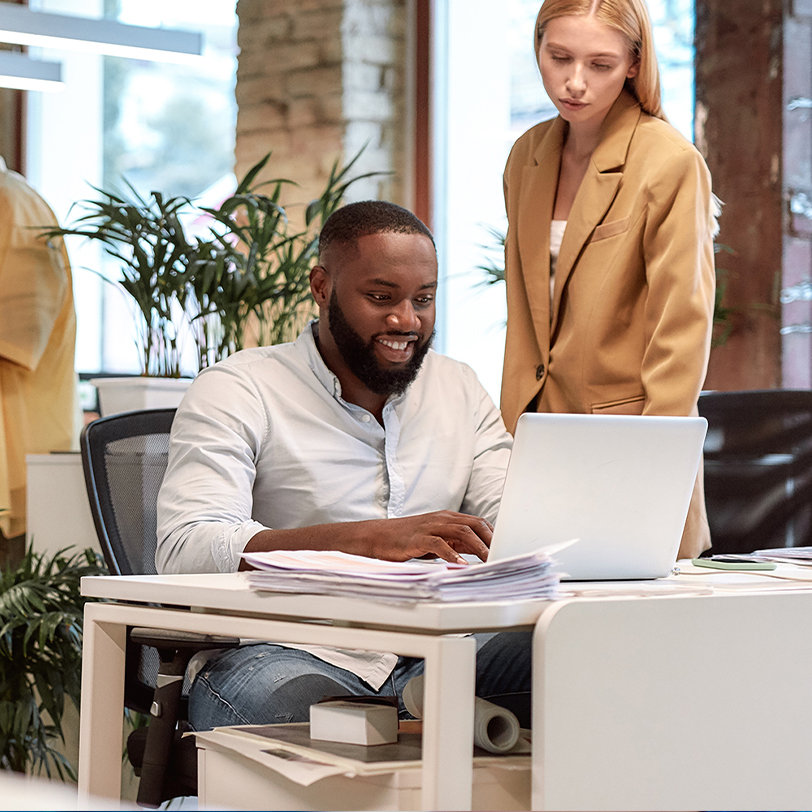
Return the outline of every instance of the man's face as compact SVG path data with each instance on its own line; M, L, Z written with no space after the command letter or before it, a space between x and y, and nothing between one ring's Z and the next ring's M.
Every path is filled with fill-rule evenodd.
M382 340L399 344L403 343L400 335L389 333L371 339L365 342L362 336L353 329L339 303L335 288L333 288L329 304L328 316L332 335L341 354L353 374L369 389L376 394L387 396L401 394L414 379L429 348L433 334L422 343L412 342L409 346L412 351L409 360L397 365L380 363L376 354L376 342Z
M326 324L320 325L320 341L331 340L346 367L364 387L377 395L388 396L402 393L414 379L429 348L433 336L437 279L436 254L431 241L423 235L382 233L360 238L355 246L337 245L330 248L323 260L328 284L325 288L326 303L321 302L323 318L326 310ZM326 326L329 336L323 335Z

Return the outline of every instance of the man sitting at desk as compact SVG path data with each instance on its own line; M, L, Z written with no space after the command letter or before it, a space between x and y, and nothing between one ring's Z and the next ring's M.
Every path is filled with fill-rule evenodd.
M186 394L174 420L168 467L159 498L157 568L162 573L234 571L243 567L241 552L283 549L338 550L392 561L427 555L458 562L462 553L486 558L512 443L499 412L469 367L429 350L434 331L437 259L431 231L409 211L388 202L366 201L339 208L322 227L318 265L311 270L311 289L320 312L294 343L244 350L200 373ZM310 705L326 695L399 695L410 678L422 672L422 660L391 654L260 643L220 652L209 660L195 679L190 693L190 722L197 730L223 725L306 721ZM515 710L529 726L530 654L529 633L478 634L477 695Z

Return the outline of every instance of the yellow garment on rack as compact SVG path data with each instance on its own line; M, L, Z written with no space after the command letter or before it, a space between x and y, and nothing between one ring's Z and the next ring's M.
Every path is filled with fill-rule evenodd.
M76 449L81 420L74 363L76 324L70 266L65 246L60 239L50 246L37 230L58 224L52 210L18 173L8 170L0 157L0 409L0 530L8 538L25 532L26 454Z

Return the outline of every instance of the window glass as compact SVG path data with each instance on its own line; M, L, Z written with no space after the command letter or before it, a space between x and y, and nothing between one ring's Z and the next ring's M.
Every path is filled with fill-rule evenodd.
M501 175L512 143L529 127L556 114L544 91L533 51L533 29L541 0L436 0L437 31L435 49L438 71L435 148L437 157L435 209L443 288L440 295L444 310L438 320L438 349L472 365L490 393L498 401L504 346L504 284L486 285L479 265L503 262L493 228L503 233L506 228ZM662 75L664 107L672 123L687 137L692 139L694 96L693 57L694 8L692 0L648 0Z
M41 51L41 55L62 62L66 89L58 94L30 94L28 130L28 175L65 225L82 212L71 204L97 195L92 186L122 190L125 177L142 196L154 191L193 198L206 205L217 205L236 185L232 174L235 132L236 19L235 3L224 0L40 0L35 7L65 14L112 18L135 25L200 31L204 37L204 57L192 66L53 50ZM81 372L136 372L140 370L135 340L135 315L128 297L98 275L118 279L119 268L95 246L74 238L68 245L73 267L77 315L77 369ZM189 363L193 365L194 351L189 345Z

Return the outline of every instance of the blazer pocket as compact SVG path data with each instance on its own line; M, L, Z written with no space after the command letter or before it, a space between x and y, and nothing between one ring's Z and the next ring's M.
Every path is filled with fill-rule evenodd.
M614 221L601 224L595 228L589 241L591 243L620 234L628 230L631 217L627 217Z
M592 405L591 410L593 414L637 415L642 415L645 401L645 396L638 396L636 397L602 403Z

